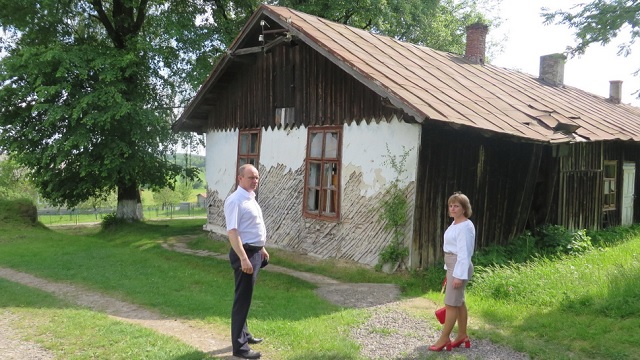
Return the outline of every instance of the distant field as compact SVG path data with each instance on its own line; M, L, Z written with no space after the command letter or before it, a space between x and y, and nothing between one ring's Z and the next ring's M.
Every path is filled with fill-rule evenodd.
M102 209L96 213L91 210L62 211L58 212L40 212L38 216L39 221L46 225L54 225L75 224L101 222L104 216L113 212L113 209ZM176 207L167 208L163 209L159 207L144 207L143 212L144 219L171 219L178 218L201 217L205 220L207 213L207 209L202 207L184 207L180 208Z

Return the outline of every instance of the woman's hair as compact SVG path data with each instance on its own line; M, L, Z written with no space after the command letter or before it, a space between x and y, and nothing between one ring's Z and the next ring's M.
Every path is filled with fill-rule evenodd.
M472 214L472 210L470 202L467 196L460 192L455 192L454 194L450 196L448 200L448 204L457 203L458 203L462 206L464 213L465 217L469 218Z

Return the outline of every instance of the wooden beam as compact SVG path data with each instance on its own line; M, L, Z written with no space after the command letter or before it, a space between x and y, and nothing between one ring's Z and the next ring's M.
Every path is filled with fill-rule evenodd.
M290 42L293 38L289 36L281 36L268 43L264 45L246 48L236 50L229 54L232 56L240 56L249 54L253 54L261 52L268 52L275 47L280 45L285 42Z

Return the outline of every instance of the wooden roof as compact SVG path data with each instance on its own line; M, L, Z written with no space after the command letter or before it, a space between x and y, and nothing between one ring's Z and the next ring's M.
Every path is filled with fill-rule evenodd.
M281 33L280 40L285 36L304 42L419 122L430 121L446 122L455 127L464 126L541 142L555 143L560 142L613 140L640 141L640 109L626 104L616 104L603 97L566 85L553 86L531 75L486 64L475 64L458 55L406 43L286 8L262 5L248 22L174 126L177 131L193 131L206 122L216 90L232 65L234 56L270 45L257 41L265 28L271 33Z

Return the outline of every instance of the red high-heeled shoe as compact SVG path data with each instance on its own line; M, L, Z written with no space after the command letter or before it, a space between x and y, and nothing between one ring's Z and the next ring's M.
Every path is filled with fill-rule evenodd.
M438 352L443 350L445 347L447 351L451 351L452 350L451 346L451 342L449 339L444 345L437 347L435 345L431 345L428 349L430 350L428 351L434 351Z
M455 341L452 342L451 345L452 348L456 348L460 346L460 345L464 343L465 347L466 348L470 348L471 345L469 337L468 336L463 339L457 342Z

